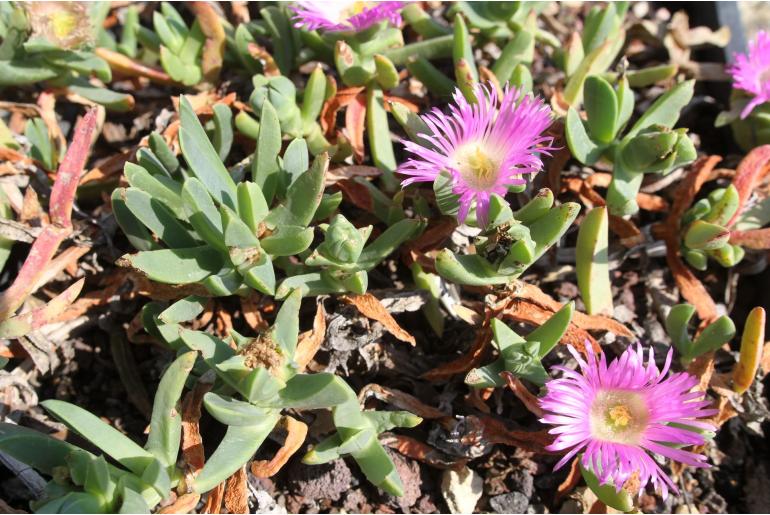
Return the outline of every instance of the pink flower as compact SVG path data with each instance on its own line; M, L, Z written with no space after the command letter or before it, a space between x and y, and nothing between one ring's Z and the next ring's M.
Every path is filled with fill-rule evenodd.
M320 29L330 32L362 31L382 21L387 21L396 26L400 25L401 17L399 11L404 3L400 1L371 2L367 1L345 1L334 0L330 1L302 1L296 2L297 6L290 7L294 12L295 27L310 30Z
M697 419L715 414L717 410L707 408L710 403L701 391L692 389L698 385L698 379L686 373L675 373L665 378L672 360L672 350L668 353L663 370L658 370L654 361L653 348L649 348L648 361L645 366L642 346L628 349L608 365L603 352L599 359L594 355L585 360L570 346L570 351L579 364L582 374L559 365L553 368L562 371L562 377L546 383L547 393L539 402L546 414L540 421L556 426L548 432L558 436L547 449L553 451L568 451L554 469L562 467L578 453L583 452L581 463L598 477L601 484L612 483L619 491L630 477L637 473L642 490L650 481L665 497L670 489L677 493L677 487L649 454L653 453L696 467L708 467L705 456L685 450L680 447L705 444L705 437L697 430L714 431L715 426Z
M420 117L430 129L430 134L419 134L425 144L403 141L407 151L414 155L398 168L398 172L409 177L402 182L403 186L418 182L433 182L442 171L449 172L453 181L453 192L459 196L460 209L457 216L459 221L464 221L474 201L480 226L486 226L491 194L506 195L509 186L526 183L524 175L539 171L543 166L541 155L553 150L553 138L541 135L551 124L550 109L540 98L525 94L520 90L506 86L501 101L491 87L479 84L475 87L476 103L469 103L458 88L455 92L447 115L436 109Z
M759 31L755 40L749 43L749 49L748 54L736 54L735 59L735 64L727 70L732 74L735 88L744 90L753 95L752 99L741 112L741 118L745 119L755 107L770 100L770 33L763 31Z

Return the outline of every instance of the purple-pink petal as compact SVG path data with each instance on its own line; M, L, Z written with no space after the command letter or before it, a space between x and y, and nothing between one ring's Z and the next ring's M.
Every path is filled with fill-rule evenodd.
M446 114L435 108L420 117L431 132L419 135L420 142L403 141L405 149L411 156L397 171L405 177L402 182L403 186L418 182L433 182L444 170L452 178L452 192L459 196L458 220L464 221L474 203L479 223L486 225L491 194L505 195L510 186L526 183L525 176L543 169L542 156L550 154L553 138L542 135L551 123L550 109L541 99L506 86L500 99L492 86L478 84L475 90L476 102L470 103L458 89L455 94ZM485 177L469 177L463 174L463 152L469 150L487 161L489 168Z
M699 431L714 431L715 427L703 419L715 413L701 391L693 390L699 382L687 373L668 374L673 354L668 352L664 366L660 371L655 364L652 347L646 353L640 345L628 349L619 357L609 362L604 354L588 356L585 360L573 347L568 349L578 362L579 370L574 371L561 366L552 367L562 375L546 384L547 394L539 401L544 413L541 422L554 426L549 432L557 437L547 450L566 453L555 468L563 466L578 453L582 452L582 464L594 472L602 484L611 483L619 490L634 474L638 476L641 488L650 483L665 496L669 490L676 491L676 486L652 458L652 453L696 467L707 467L706 457L682 448L705 444L705 437ZM623 419L618 433L605 429L616 420L603 417L615 416L609 406L621 407L620 415L627 414L631 417Z
M357 2L323 1L300 1L289 8L295 13L293 19L295 27L310 30L322 30L328 32L357 32L365 30L385 20L395 26L401 25L400 9L404 6L402 1L390 1L376 2L369 6L365 6L360 12L348 16L343 19L333 16L335 9L339 11L348 4L353 4Z
M735 54L735 62L728 70L733 77L734 87L745 91L753 96L741 113L741 118L746 118L756 106L770 101L770 33L763 31L759 31L755 40L749 43L748 54Z

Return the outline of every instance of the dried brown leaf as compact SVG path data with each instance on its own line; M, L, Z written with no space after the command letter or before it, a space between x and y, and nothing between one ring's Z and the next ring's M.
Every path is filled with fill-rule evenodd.
M299 371L303 371L313 358L322 345L325 338L326 328L326 313L322 300L317 300L317 309L312 329L303 333L299 337L295 355L295 360Z
M539 404L538 398L529 391L517 377L510 372L505 371L500 374L505 381L508 387L524 405L528 410L539 418L543 416L543 412Z
M566 478L558 485L555 498L557 502L559 501L572 492L579 483L582 477L579 466L580 457L577 457L572 460L569 472Z
M197 383L192 391L189 392L185 395L182 406L182 437L181 441L182 457L188 473L194 477L203 467L205 462L204 450L199 425L201 414L201 408L203 397L210 389L212 385L203 383Z
M358 397L362 405L369 397L373 396L382 401L390 404L400 409L408 411L426 419L445 419L448 415L438 409L424 403L417 398L409 394L399 390L375 384L367 384L360 392Z
M336 117L339 110L354 101L355 99L364 89L363 87L353 87L339 90L335 96L328 99L323 106L320 115L320 122L322 130L327 137L333 137L336 124Z
M429 381L437 381L444 380L454 375L467 372L480 364L484 352L491 340L492 334L487 322L476 332L476 337L469 351L464 355L447 363L445 363L423 374L421 377Z
M248 491L247 476L245 467L242 467L226 480L224 490L224 505L230 514L244 514L250 512L248 502Z
M225 484L223 481L207 493L207 497L204 505L202 509L202 513L209 514L217 514L221 513Z
M464 459L455 460L427 444L408 436L397 434L388 434L381 437L380 442L397 451L403 455L421 462L438 469L457 469L462 467L466 464L468 460Z
M730 243L751 249L762 250L770 249L770 228L764 228L760 229L756 229L743 231L730 231Z
M553 436L549 434L546 429L534 432L530 431L520 431L508 429L502 421L490 416L483 415L478 417L472 417L477 419L482 431L482 436L487 442L513 446L532 452L543 454L550 453L544 449L553 442Z
M187 493L177 498L175 502L161 509L156 513L163 514L186 514L195 509L200 499L200 494L196 493Z
M280 69L270 53L263 47L254 43L248 43L248 52L253 58L261 62L263 69L263 74L268 77L275 77L281 75Z
M204 43L201 58L201 69L205 80L212 85L216 84L220 74L222 66L225 48L226 36L222 20L217 13L212 3L199 1L189 3L190 10L192 10L206 39Z
M115 71L123 75L131 77L144 77L155 83L166 85L175 85L176 83L172 78L161 69L149 66L118 52L106 48L100 47L95 50L96 55L108 62L111 68Z
M739 196L739 204L741 207L733 216L726 226L730 227L738 219L744 206L761 179L770 172L770 145L763 145L753 149L740 163L737 169L732 183L737 189Z
M251 466L251 471L253 475L259 478L273 477L299 449L304 442L309 427L304 423L289 416L284 416L281 421L285 426L287 433L284 443L271 460L252 461Z
M353 156L357 164L361 164L364 159L364 133L366 125L366 98L364 94L359 94L347 105L345 113L345 124L346 134L351 144L353 151Z
M346 201L363 210L369 212L373 212L373 207L374 203L371 194L366 186L356 181L348 179L344 179L336 182L336 186L340 189Z
M370 293L360 295L346 295L341 297L341 300L355 306L361 314L368 318L382 323L386 330L398 339L415 346L416 342L414 336L402 328L382 304L380 300Z

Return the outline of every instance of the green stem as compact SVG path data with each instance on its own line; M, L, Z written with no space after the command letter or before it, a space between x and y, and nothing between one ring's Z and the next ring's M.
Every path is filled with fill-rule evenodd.
M384 55L393 62L394 65L399 66L405 65L410 57L418 56L429 60L443 58L447 58L452 56L453 44L454 39L451 34L406 45L402 47L385 51Z

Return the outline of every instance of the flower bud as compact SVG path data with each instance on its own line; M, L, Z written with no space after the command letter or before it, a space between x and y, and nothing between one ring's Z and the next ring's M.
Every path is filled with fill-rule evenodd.
M353 226L344 216L336 215L332 220L326 232L326 236L324 241L319 247L318 252L332 261L349 264L355 263L358 259L363 249L366 240L371 231L371 227L360 231Z
M256 113L260 113L265 101L269 101L276 111L283 132L293 135L301 135L301 112L296 102L296 87L288 78L281 76L267 78L262 75L256 75L253 80L254 90L250 98L250 102Z
M693 143L688 137L685 129L672 130L661 126L655 126L632 138L624 147L622 151L622 158L630 170L639 173L665 173L674 167L690 162L695 159L696 153Z

